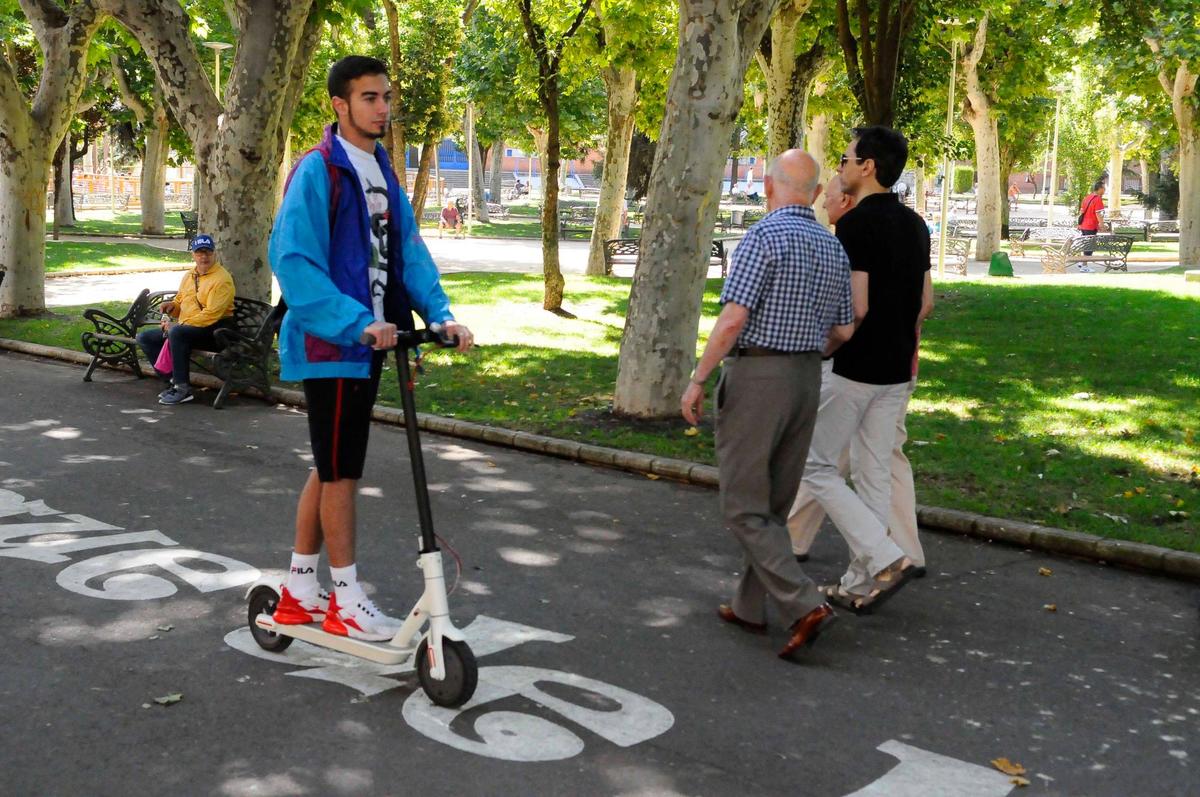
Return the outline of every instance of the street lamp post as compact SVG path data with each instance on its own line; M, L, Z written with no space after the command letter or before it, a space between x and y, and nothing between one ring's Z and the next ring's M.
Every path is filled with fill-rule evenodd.
M938 277L944 277L945 254L947 233L950 176L950 154L948 150L944 156L939 229L938 260ZM948 93L948 101L946 123L946 142L948 146L952 134L957 58L957 39L952 39L952 67ZM958 23L943 23L949 25Z
M1055 205L1055 195L1057 187L1057 154L1059 138L1061 98L1062 92L1061 88L1056 90L1056 107L1052 148L1050 181L1047 206L1047 230L1054 226Z
M202 45L213 50L215 58L215 80L214 84L215 92L219 102L223 104L221 90L221 78L220 57L221 51L231 48L233 45L229 43L214 41L206 41Z

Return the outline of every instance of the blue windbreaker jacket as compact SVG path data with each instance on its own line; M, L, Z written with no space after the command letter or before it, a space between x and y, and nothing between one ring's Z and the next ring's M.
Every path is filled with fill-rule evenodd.
M281 379L290 380L337 377L368 378L373 350L357 342L363 329L375 320L371 307L368 268L371 250L369 215L361 184L342 145L335 139L336 125L327 126L322 143L299 162L292 176L274 225L269 245L269 260L288 307L280 332ZM385 298L385 318L403 329L413 329L412 310L428 324L454 320L435 265L420 235L407 194L401 189L382 145L376 144L375 154L388 185L389 289ZM330 208L331 176L335 170L340 180L336 208ZM334 169L326 169L326 158Z

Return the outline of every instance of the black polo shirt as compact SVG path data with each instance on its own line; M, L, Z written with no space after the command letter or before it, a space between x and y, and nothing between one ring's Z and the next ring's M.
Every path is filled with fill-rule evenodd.
M917 342L916 325L921 305L925 271L930 269L930 235L924 219L901 203L893 192L867 195L837 222L836 233L848 255L852 270L868 273L868 312L850 340L837 350L834 357L834 373L851 380L878 385L898 384L910 381Z

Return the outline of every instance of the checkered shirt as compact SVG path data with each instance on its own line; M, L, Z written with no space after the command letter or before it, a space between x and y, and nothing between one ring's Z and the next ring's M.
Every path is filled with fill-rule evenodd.
M750 309L749 318L737 341L739 347L755 346L790 352L818 351L823 349L831 325L850 324L853 320L849 261L839 240L817 221L811 208L799 205L789 205L774 210L751 228L733 251L731 268L720 297L721 303L734 302Z

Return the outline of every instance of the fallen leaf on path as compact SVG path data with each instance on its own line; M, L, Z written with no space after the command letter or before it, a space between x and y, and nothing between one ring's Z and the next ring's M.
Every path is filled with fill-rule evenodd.
M693 437L699 435L699 430L693 425L683 432L685 436Z
M1043 609L1049 612L1056 612L1057 608L1056 604L1044 604Z
M172 693L161 697L154 698L155 703L166 706L180 702L184 696L180 693Z
M1045 567L1039 567L1038 572L1039 576L1051 576L1053 571L1049 568Z
M1010 783L1019 787L1024 787L1030 785L1030 781L1023 777L1015 776L1010 779Z
M1006 758L997 758L990 762L995 768L1007 775L1014 776L1024 775L1027 771L1022 765L1012 762Z
M649 473L644 474L647 479L654 480L658 480L662 477L658 476L660 475Z
M172 630L174 625L166 624L164 625L157 626L157 630L163 632L168 632Z

